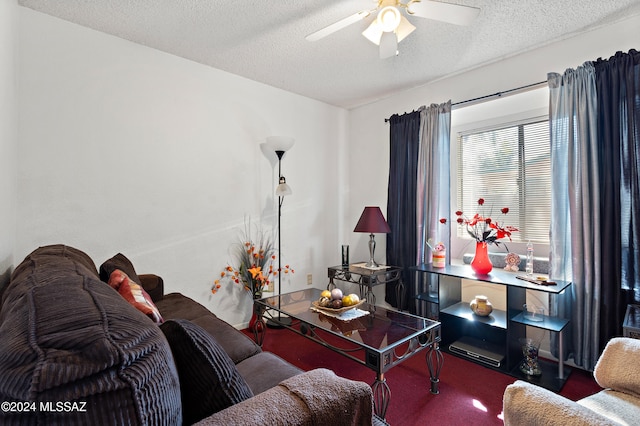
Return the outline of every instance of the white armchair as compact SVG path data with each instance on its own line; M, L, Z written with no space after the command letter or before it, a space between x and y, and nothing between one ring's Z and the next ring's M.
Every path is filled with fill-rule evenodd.
M533 425L556 425L560 426L589 425L640 425L640 340L628 338L613 338L607 345L599 359L594 370L594 377L603 390L595 394L575 402L550 391L524 381L517 381L506 388L503 398L504 424L508 426Z

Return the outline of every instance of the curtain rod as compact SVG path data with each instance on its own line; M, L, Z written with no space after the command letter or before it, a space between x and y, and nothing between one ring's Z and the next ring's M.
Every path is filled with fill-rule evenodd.
M505 94L516 92L525 91L525 89L532 89L547 84L547 81L541 81L539 82L530 84L507 90L466 100L452 103L452 107L470 103L477 103L480 101L485 100L496 97L500 97ZM385 118L385 122L389 122L390 120L389 118Z

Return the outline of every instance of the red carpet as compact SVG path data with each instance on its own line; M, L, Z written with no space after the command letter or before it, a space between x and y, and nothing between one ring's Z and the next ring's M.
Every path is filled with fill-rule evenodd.
M426 351L422 351L387 372L385 376L391 392L391 398L386 419L393 426L436 424L453 425L501 425L502 397L505 387L514 382L515 378L448 354L444 353L444 363L440 378L440 394L434 395L429 392L429 376L425 358ZM288 330L267 329L263 350L275 353L282 358L304 370L322 367L333 370L338 375L370 384L374 382L375 375L373 371L333 351L311 341ZM560 394L572 400L576 400L600 390L589 372L574 369ZM249 336L254 337L252 333L244 330Z

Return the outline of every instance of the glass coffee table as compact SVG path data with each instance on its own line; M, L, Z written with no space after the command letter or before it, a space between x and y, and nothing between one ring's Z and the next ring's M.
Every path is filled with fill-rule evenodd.
M254 306L258 319L254 331L256 342L261 345L265 336L266 330L265 320L296 332L373 370L377 374L372 386L374 397L375 414L381 417L385 417L391 394L384 375L388 370L426 348L426 362L430 377L430 391L435 394L439 393L439 377L443 362L443 357L440 351L441 329L439 322L406 313L364 303L357 308L370 313L347 321L328 314L311 310L312 303L320 298L321 289L304 290L256 300Z

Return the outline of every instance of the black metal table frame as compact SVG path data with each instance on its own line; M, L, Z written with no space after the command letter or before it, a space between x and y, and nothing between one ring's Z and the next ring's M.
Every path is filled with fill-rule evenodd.
M286 328L367 367L376 373L376 377L371 386L374 397L374 411L380 418L385 418L390 399L391 393L385 378L385 374L388 370L426 348L425 358L430 377L430 393L439 394L439 379L444 359L439 346L441 339L441 331L440 324L436 322L424 330L420 330L384 349L376 350L348 337L325 328L310 324L297 318L283 310L279 311L277 307L256 300L253 305L257 315L257 320L254 330L255 342L262 346L267 328L265 318L270 321L278 322L278 311L291 319L290 323L282 323L282 328ZM328 342L322 337L322 333L327 333L332 336L338 337L349 346L339 347ZM398 354L396 350L404 344L408 344L403 354ZM363 354L361 358L354 356L355 352ZM407 313L396 311L403 315L412 315ZM374 310L368 315L376 315Z
M404 284L402 280L402 272L403 268L394 266L387 266L383 269L373 270L356 269L351 266L334 266L328 268L328 274L329 282L326 289L330 290L336 287L335 280L358 284L360 287L360 297L365 300L370 304L376 306L376 298L372 288L377 285L395 283L396 298L399 302L399 306L403 306L405 291Z

